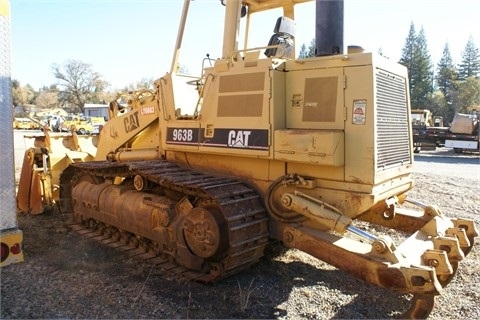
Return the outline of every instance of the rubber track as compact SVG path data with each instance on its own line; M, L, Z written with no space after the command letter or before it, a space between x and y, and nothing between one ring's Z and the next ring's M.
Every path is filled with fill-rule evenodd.
M82 224L70 224L71 228L78 233L121 251L126 251L131 256L156 265L165 272L201 282L211 282L231 275L240 272L255 263L262 257L269 235L266 231L259 234L258 230L268 230L268 217L262 202L255 190L242 182L228 178L214 176L183 168L164 160L152 160L115 163L105 162L95 162L73 163L63 172L60 181L60 207L63 213L74 216L71 201L71 181L77 174L86 174L103 178L119 176L125 177L139 175L165 188L181 192L187 195L201 198L214 203L219 206L227 224L230 243L227 256L222 261L221 271L216 270L204 273L188 269L151 252L129 246L124 243L102 235L87 227Z

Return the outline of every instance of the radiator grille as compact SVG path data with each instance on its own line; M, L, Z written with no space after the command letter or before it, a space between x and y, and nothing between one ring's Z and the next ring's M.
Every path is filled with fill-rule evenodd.
M406 79L379 69L376 76L376 97L377 105L376 122L377 130L376 134L377 142L377 169L385 169L411 163L410 154L408 117L406 83Z

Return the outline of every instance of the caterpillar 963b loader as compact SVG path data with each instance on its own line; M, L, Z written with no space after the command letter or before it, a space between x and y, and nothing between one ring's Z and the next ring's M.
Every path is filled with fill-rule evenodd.
M316 57L295 60L295 5L307 0L225 0L225 22L222 56L203 67L201 76L197 78L177 73L179 56L190 0L185 0L171 71L156 81L154 90L136 95L133 105L122 106L114 101L110 105L113 118L103 128L97 146L96 160L70 164L60 176L60 209L70 216L72 227L81 233L96 235L112 246L128 245L137 248L144 258L157 261L165 268L197 281L210 282L230 275L249 267L261 258L269 238L280 240L288 247L299 249L374 285L415 295L411 307L403 316L426 317L433 307L434 298L456 273L459 263L472 248L477 231L472 220L447 218L434 207L410 200L404 196L412 187L413 158L407 73L405 68L385 58L369 53L343 53L343 1L316 1ZM273 35L265 47L238 48L240 29L245 37L253 34L249 22L258 12L283 8L283 15L276 22ZM409 234L400 244L387 235L376 235L365 232L361 227L366 222Z

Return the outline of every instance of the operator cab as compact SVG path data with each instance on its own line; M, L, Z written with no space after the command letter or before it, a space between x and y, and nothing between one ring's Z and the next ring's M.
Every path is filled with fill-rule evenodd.
M181 18L179 34L170 74L171 87L173 88L172 96L175 112L171 117L177 120L194 120L200 118L205 96L212 93L213 83L226 74L242 72L240 68L245 70L262 65L262 70L274 69L286 60L294 59L296 54L295 49L296 22L293 18L293 9L279 1L273 1L265 2L259 5L258 1L246 1L232 0L223 2L225 14L222 54L220 58L213 59L207 54L202 63L200 76L192 75L186 66L179 63L186 60L180 60L180 49L183 45L183 37L184 33L190 38L186 29L189 25L187 21L188 1ZM260 42L263 38L261 31L266 33L272 30L265 27L266 22L271 20L273 24L273 35L271 35L268 42ZM198 50L206 43L202 43L194 49ZM192 50L181 50L191 55ZM294 0L295 3L306 2L302 0ZM260 90L265 90L262 82ZM210 90L206 89L210 86Z

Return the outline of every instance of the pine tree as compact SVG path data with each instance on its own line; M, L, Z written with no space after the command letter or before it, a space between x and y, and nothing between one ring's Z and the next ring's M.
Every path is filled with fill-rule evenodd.
M480 78L480 58L479 49L475 45L472 37L470 37L462 54L462 61L459 66L459 79L463 81L467 79L468 77L472 76L476 78Z
M315 55L315 39L312 39L308 48L307 47L305 44L302 44L300 50L298 58L303 58L314 57Z
M458 73L451 56L448 43L446 43L443 50L443 54L437 66L436 87L443 94L444 100L444 105L436 105L440 110L432 110L435 114L443 116L444 119L448 121L452 120L457 108L458 96Z
M300 59L308 57L307 54L307 49L305 44L302 44L300 48L300 50L298 58Z
M454 83L458 78L458 73L452 59L448 43L446 43L444 47L443 54L437 66L437 70L436 83L438 89L446 96L448 95L448 91L454 87Z
M409 75L410 95L412 108L428 108L430 99L433 92L433 67L428 49L426 38L423 27L417 36L415 33L415 28L413 22L412 22L409 33L406 39L401 58L399 62L407 67Z
M416 38L416 33L414 25L412 21L411 23L408 35L405 41L405 45L402 49L402 54L399 63L403 65L407 68L409 76L412 72L412 65L413 59L414 49ZM411 80L410 82L411 77L409 77L409 84L411 88Z
M316 55L316 51L315 38L313 38L310 43L309 47L308 48L308 56L311 57L315 57Z

